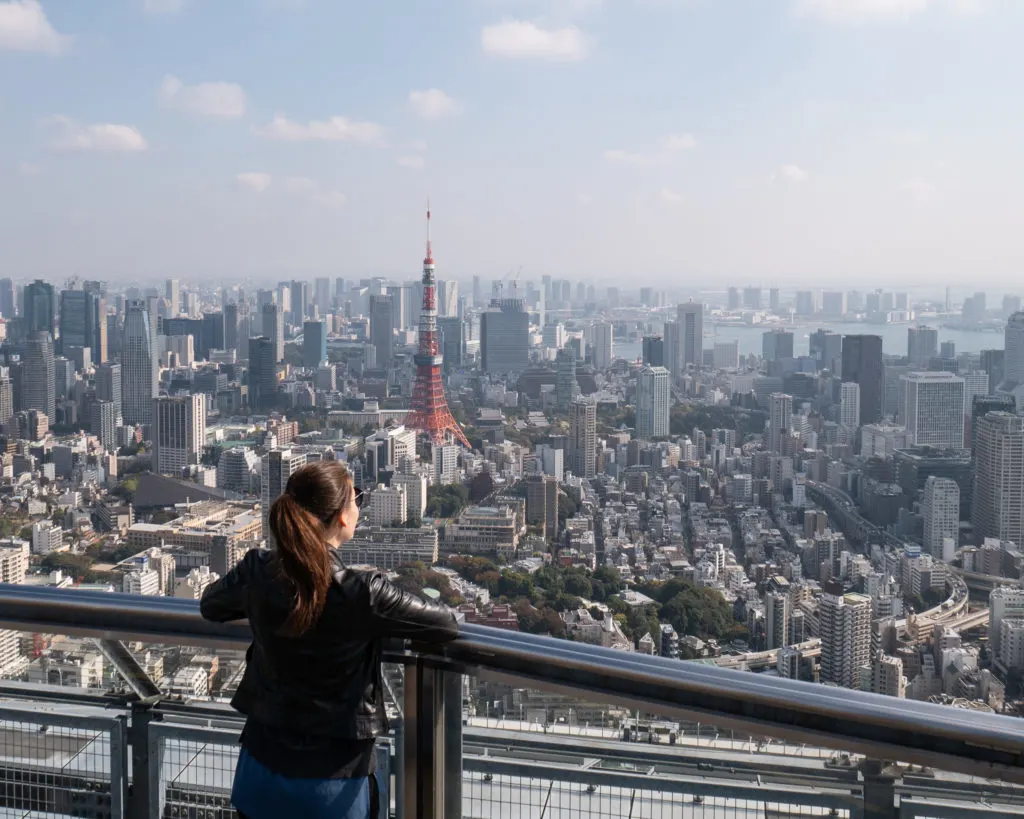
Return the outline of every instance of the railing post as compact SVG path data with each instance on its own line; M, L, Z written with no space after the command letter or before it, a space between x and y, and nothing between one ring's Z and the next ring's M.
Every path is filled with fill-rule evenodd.
M414 663L406 667L404 693L403 780L401 814L404 819L445 819L444 771L445 765L443 673L434 668L428 667L420 657Z
M462 819L463 739L463 675L453 672L444 672L443 677L444 719L444 756L443 779L444 801L444 819Z
M127 803L126 819L151 819L151 799L161 795L152 793L154 779L152 767L160 764L159 760L151 758L150 747L150 724L157 718L150 703L132 702L130 720L127 732L132 765L132 782Z
M863 819L895 819L900 815L896 804L896 783L901 777L898 769L888 763L867 758L859 765L863 778Z

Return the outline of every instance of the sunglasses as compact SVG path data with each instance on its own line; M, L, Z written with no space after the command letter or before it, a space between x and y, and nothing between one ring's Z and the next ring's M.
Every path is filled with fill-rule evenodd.
M354 501L357 508L361 508L363 504L366 494L362 489L358 487L354 487Z

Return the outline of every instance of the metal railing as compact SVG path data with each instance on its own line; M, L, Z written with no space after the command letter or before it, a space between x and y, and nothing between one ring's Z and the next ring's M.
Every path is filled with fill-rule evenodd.
M602 790L589 815L610 815L629 802L628 815L660 815L635 802L638 794L657 792L666 800L660 810L672 816L672 799L689 800L690 816L699 800L742 799L766 807L786 795L785 803L827 812L812 815L893 816L1008 815L1007 809L985 813L984 803L997 786L963 786L952 808L937 802L935 787L923 779L895 776L882 760L927 767L970 777L1024 784L1024 733L1017 721L995 715L740 672L477 626L465 626L458 639L442 648L395 647L386 658L405 667L401 698L403 716L395 740L395 806L399 817L459 817L486 780L499 795L501 783L517 778L531 783L539 801L535 811L521 815L558 816L556 784ZM619 758L626 752L586 735L572 741L589 756L605 758L626 768L600 767L582 759L578 766L536 765L524 751L545 756L570 750L556 747L556 738L521 735L482 739L478 728L464 725L462 675L509 686L548 692L757 736L864 756L852 783L837 772L830 790L822 780L805 789L756 781L731 781L723 788L700 772L663 775L658 765L686 766L682 757L642 766ZM0 585L0 628L90 637L107 643L106 657L118 664L120 641L144 641L241 650L251 637L246 624L215 624L202 620L195 601ZM144 683L136 683L128 718L109 730L109 745L132 771L130 791L111 795L112 816L165 816L169 779L165 750L168 737L228 748L235 744L234 728L171 725L167 718L183 707L159 701ZM495 755L473 753L472 746L489 743L524 752ZM175 793L201 793L201 784L187 781ZM225 708L208 709L206 719L226 718ZM230 753L212 767L230 771ZM921 798L931 799L926 813L914 807ZM108 783L114 782L114 753L112 749ZM1016 791L1006 798L1024 804ZM616 806L599 809L602 799Z

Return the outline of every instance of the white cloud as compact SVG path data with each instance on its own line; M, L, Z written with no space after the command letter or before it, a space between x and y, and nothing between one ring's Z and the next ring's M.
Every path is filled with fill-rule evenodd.
M440 89L433 88L426 90L412 90L409 95L409 103L413 111L422 118L428 120L434 120L458 113L460 106L459 102Z
M953 14L972 14L981 11L986 0L794 0L792 8L797 16L821 20L828 23L842 25L857 25L873 23L904 23L931 10L938 10Z
M415 170L419 170L423 169L425 165L425 159L421 156L409 155L407 156L401 156L396 159L396 163L400 166Z
M697 142L695 138L692 134L687 133L685 134L674 135L667 137L664 141L664 148L669 151L691 150L697 147Z
M13 2L0 2L0 51L37 52L56 54L64 49L70 38L57 32L50 23L43 8L38 0L13 0Z
M147 141L134 126L108 123L90 124L82 124L64 116L54 116L48 120L59 129L59 133L51 142L51 147L58 150L100 152L144 152L148 147Z
M606 161L617 163L638 165L647 163L651 160L647 155L640 153L627 151L619 149L609 149L604 151L604 157Z
M501 57L550 60L555 61L578 61L586 58L591 47L588 39L579 28L572 26L547 29L529 21L507 20L500 23L483 27L481 34L481 46L486 53Z
M659 197L662 202L673 204L683 202L683 196L676 192L664 186L659 193Z
M154 14L174 14L180 12L184 6L184 0L144 0L144 8L147 13Z
M775 182L782 182L794 184L800 184L808 180L808 174L803 169L794 164L787 164L771 175L770 181Z
M24 176L35 176L42 173L42 169L40 166L27 162L20 162L17 167L20 174Z
M897 187L899 191L909 196L916 204L923 205L928 205L937 201L939 197L939 191L935 186L926 180L920 177L911 178Z
M244 172L237 174L235 178L238 184L250 191L257 194L262 193L271 185L272 178L269 174L262 172Z
M277 114L269 125L254 128L254 133L258 136L272 140L296 142L305 141L348 141L368 144L379 143L382 139L385 130L381 125L370 122L353 121L341 116L335 116L326 120L301 123L292 121Z
M328 207L339 207L345 204L346 198L340 191L325 189L313 180L305 177L286 177L283 181L283 188L286 193L317 205Z
M180 79L168 74L162 82L159 94L163 104L168 107L198 116L220 118L238 118L244 116L246 109L246 95L241 86L234 83L224 82L204 82L193 85L184 85Z

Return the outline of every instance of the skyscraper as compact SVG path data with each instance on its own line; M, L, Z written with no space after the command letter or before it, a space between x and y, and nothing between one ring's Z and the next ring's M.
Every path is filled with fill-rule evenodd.
M927 367L930 359L936 356L938 351L938 333L936 329L928 326L908 327L908 358L911 365L922 369Z
M760 287L749 286L744 288L743 293L744 307L753 310L760 310L762 306L762 292Z
M715 369L737 369L739 366L739 343L737 339L730 341L715 341L713 348L713 365Z
M489 373L512 374L520 373L527 369L529 362L529 316L521 299L503 299L493 301L490 309L481 314L481 356L483 369Z
M556 359L557 364L556 379L556 402L560 412L568 412L571 403L578 397L580 392L577 379L575 350L571 347L566 347L558 351Z
M235 302L230 302L223 307L224 337L224 350L238 351L239 335L239 313L238 306ZM243 334L243 338L248 336Z
M585 479L593 478L596 473L596 447L597 443L596 426L596 402L579 396L571 403L569 411L570 430L568 443L569 455L569 467L575 476Z
M13 281L9 278L2 278L0 281L0 317L11 319L15 317L16 313L16 301Z
M593 361L595 369L602 372L610 367L614 359L613 346L613 325L609 322L599 322L594 324L592 329L593 347Z
M54 320L56 309L55 291L52 285L38 279L24 287L23 296L24 331L27 337L38 332L46 332L50 334L52 339L55 333L55 325Z
M15 408L13 389L13 381L8 367L0 366L0 424L5 424L13 417Z
M781 453L783 448L782 442L792 428L792 419L793 401L792 396L782 393L773 393L770 397L769 440L769 451L775 453Z
M860 388L858 384L853 382L843 382L840 388L840 425L850 430L856 430L860 425Z
M275 364L283 360L284 352L284 325L282 309L277 303L267 303L262 306L262 335L271 341L273 360Z
M101 306L102 302L97 293L85 290L63 290L60 295L60 350L67 357L74 348L89 348L92 353L99 354L101 324L105 325L106 316Z
M809 355L817 360L819 369L825 369L837 375L841 372L843 338L840 334L824 329L819 329L811 334L809 340Z
M97 366L95 372L95 388L97 401L109 402L114 405L116 418L120 421L122 410L122 388L121 365L117 363L108 363Z
M145 300L128 300L126 307L121 356L122 394L122 415L125 425L143 425L152 423L153 400L158 394L158 373L155 333Z
M1016 399L1011 395L999 394L1001 395L975 395L971 402L971 451L976 451L977 447L979 419L990 412L1007 412L1011 414L1016 414Z
M174 278L168 278L165 283L165 296L167 315L171 317L177 316L181 310L181 304L180 283L178 279Z
M681 358L681 365L684 369L688 364L699 368L703 362L703 304L699 303L689 302L677 306L677 315L680 326Z
M331 283L329 277L319 277L314 280L314 303L317 307L321 315L327 314L331 308Z
M277 389L276 362L273 342L265 336L249 338L248 359L248 386L250 407L260 412L272 406L274 401Z
M305 453L294 452L290 449L284 450L271 450L263 456L261 464L261 509L263 521L263 530L268 546L274 548L276 544L268 524L270 505L285 491L289 477L308 462Z
M670 375L665 367L645 367L638 374L637 383L636 435L639 440L669 436L670 394Z
M765 360L770 362L794 357L794 336L792 331L780 329L774 329L762 334L762 353Z
M370 342L375 347L377 364L377 368L389 369L393 355L393 337L395 328L392 296L386 295L371 295L369 300L370 326Z
M557 537L558 527L558 479L552 476L541 474L527 477L526 518L529 525L542 525L544 537L550 541Z
M305 281L291 281L291 312L290 323L294 325L300 325L308 314L309 308L309 283Z
M992 412L980 418L975 432L976 450L975 486L972 507L972 521L977 539L992 537L1024 544L1024 418L1007 412Z
M915 445L962 449L964 444L964 379L949 372L911 372L902 376L901 381L904 391L902 422L912 436Z
M315 368L327 358L326 343L326 325L324 321L306 321L303 326L303 352L302 363L304 368Z
M882 340L880 336L868 335L843 335L841 373L842 381L859 383L860 389L861 424L875 423L881 419L884 386L884 375L882 353Z
M959 537L959 524L960 492L958 484L953 480L932 475L927 478L922 498L923 536L923 548L936 559L948 562L952 560Z
M1024 311L1012 314L1007 322L1005 333L1003 370L1004 376L1004 389L1008 391L1024 382Z
M55 423L55 372L53 342L49 332L34 332L24 343L22 359L22 372L20 382L20 396L19 409L25 411L33 409L45 414L51 423Z
M198 463L206 438L205 394L193 394L188 396L160 397L153 399L153 471L159 474L179 475L185 467Z
M112 450L116 448L116 430L121 410L120 405L107 400L98 400L92 403L90 411L90 431L99 439L105 450Z
M682 359L683 345L680 321L667 321L664 326L664 340L663 345L664 365L669 371L674 381L678 380L685 368Z
M869 664L871 641L871 598L861 594L852 593L844 594L841 585L833 579L824 584L820 607L821 667L821 681L848 688L860 688L860 669Z
M644 336L642 343L642 362L645 366L666 367L664 338L658 336Z

